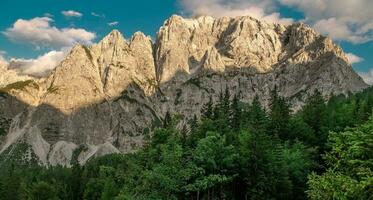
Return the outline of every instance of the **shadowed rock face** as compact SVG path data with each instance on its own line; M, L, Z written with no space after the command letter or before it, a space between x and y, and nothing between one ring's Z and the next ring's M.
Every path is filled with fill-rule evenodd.
M0 88L0 122L8 131L0 137L0 163L14 157L27 160L35 160L44 165L54 165L59 164L70 166L71 160L77 160L83 164L92 157L119 152L128 153L142 147L146 138L150 136L152 127L159 124L167 111L180 113L187 119L200 111L203 104L208 101L210 96L216 101L219 93L228 87L232 94L239 94L242 101L250 102L257 94L266 106L270 92L276 85L281 95L288 97L294 106L294 110L299 109L307 96L317 88L327 97L336 94L360 91L367 86L353 70L341 48L335 45L330 39L320 35L304 24L282 25L265 23L249 17L223 18L202 17L195 19L184 19L178 16L173 16L160 28L154 43L150 38L139 32L128 41L117 31L113 31L100 42L90 47L77 45L49 76L41 79L19 78L6 70L0 79L9 81ZM24 150L22 155L14 155L21 144Z

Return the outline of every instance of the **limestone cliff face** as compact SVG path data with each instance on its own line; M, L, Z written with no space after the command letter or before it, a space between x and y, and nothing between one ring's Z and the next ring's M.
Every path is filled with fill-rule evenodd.
M211 97L216 100L219 93L227 87L234 94L239 94L242 101L250 102L257 94L265 106L268 102L270 92L276 85L281 95L288 97L293 104L295 110L301 106L305 99L314 89L318 89L327 97L331 95L359 91L367 86L353 70L341 48L306 25L302 24L284 25L266 23L249 17L225 18L200 17L195 19L185 19L179 16L172 16L160 29L154 42L142 33L137 32L127 41L118 31L114 30L100 42L90 47L78 45L73 48L70 53L55 69L48 77L37 79L19 76L1 67L4 72L0 78L0 123L9 130L7 134L0 136L0 158L8 159L19 145L26 145L28 152L21 156L25 159L36 158L40 164L49 165L61 164L69 166L72 160L76 159L83 164L92 157L117 152L128 153L141 147L155 125L160 122L167 111L180 113L187 119L195 114L199 114L200 107Z
M134 82L141 86L145 93L150 94L154 91L155 81L156 79L152 43L151 39L140 32L135 33L132 37L131 40L127 42L123 37L120 32L114 30L100 42L89 50L92 52L92 59L99 68L101 79L105 93L111 97L115 96L124 90L129 86L129 84Z
M157 50L156 54L158 69L160 75L159 79L161 83L166 82L173 78L177 72L184 72L191 75L207 57L205 55L216 50L221 58L219 58L226 67L231 66L237 68L254 68L259 72L263 73L271 70L273 65L279 61L283 52L284 42L286 35L286 27L278 24L268 24L249 17L229 18L225 18L215 19L211 17L201 17L197 19L184 19L178 16L173 16L162 26L158 34L157 41Z
M18 75L16 71L12 70L7 68L7 63L3 63L0 59L0 88L6 87L7 85L20 81L24 81L33 79L32 77L28 76L26 76Z

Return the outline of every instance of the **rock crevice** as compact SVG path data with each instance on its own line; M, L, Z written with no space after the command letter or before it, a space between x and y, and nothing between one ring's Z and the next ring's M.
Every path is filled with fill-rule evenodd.
M111 153L121 152L126 153L134 151L142 146L154 127L161 123L163 117L167 111L181 114L187 119L200 111L201 106L211 98L217 100L220 92L226 88L230 89L232 94L239 93L242 101L250 102L257 94L265 106L268 102L270 92L276 85L280 93L291 101L294 110L298 109L310 93L318 88L326 98L333 94L343 94L359 91L367 86L353 70L341 48L334 44L332 40L319 34L307 25L299 23L286 26L263 22L250 17L224 18L201 17L194 19L185 19L179 16L173 16L162 25L157 34L155 42L141 32L137 32L127 41L119 31L114 30L98 43L89 47L78 45L72 49L70 53L51 73L48 77L37 79L25 76L17 76L15 72L0 66L0 118L12 121L7 136L0 138L0 148L3 153L19 144L27 142L41 164L48 165L62 164L69 166L72 159L78 159L82 164L93 157Z

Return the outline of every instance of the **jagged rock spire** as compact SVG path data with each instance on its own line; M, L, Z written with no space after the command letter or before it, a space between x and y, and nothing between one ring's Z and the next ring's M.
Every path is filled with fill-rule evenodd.
M75 46L67 57L44 79L19 84L9 90L8 95L0 95L0 113L10 120L12 128L4 142L0 142L0 147L7 147L18 142L18 138L28 142L43 164L68 164L75 149L82 145L86 148L78 155L78 160L83 163L95 156L103 155L107 153L132 152L144 144L145 134L149 134L148 127L161 120L167 111L180 114L186 118L198 114L204 102L209 101L210 95L214 101L223 87L235 93L239 93L242 101L250 102L257 94L264 105L268 104L269 93L277 84L280 95L287 97L292 103L294 110L299 109L307 95L316 88L326 97L337 94L359 91L367 86L353 70L341 48L330 39L319 34L307 25L299 23L287 26L263 22L250 17L231 17L216 18L203 16L193 19L186 19L175 15L165 22L158 32L154 41L140 32L135 33L127 42L119 31L114 30L98 43L90 47L79 45Z

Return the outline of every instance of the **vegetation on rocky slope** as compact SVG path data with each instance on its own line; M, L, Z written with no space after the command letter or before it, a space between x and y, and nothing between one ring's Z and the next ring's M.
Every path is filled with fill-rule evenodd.
M7 93L11 91L12 90L21 90L28 86L32 85L34 88L38 89L39 86L32 80L27 80L25 81L20 81L13 83L10 84L2 88L0 88L0 93Z
M287 100L273 91L271 95L271 102L268 110L263 109L257 97L251 104L240 102L237 96L230 95L228 90L220 95L220 100L215 104L211 101L204 105L201 118L194 117L190 119L189 126L185 126L180 130L175 127L179 121L178 115L168 113L147 144L145 148L135 153L126 155L116 154L104 156L90 161L85 166L79 166L76 162L72 168L56 167L43 168L31 163L27 166L18 167L17 162L8 162L0 172L0 199L166 199L324 199L371 199L373 195L373 120L371 116L373 105L373 88L349 97L335 96L326 103L318 91L309 97L305 105L299 112L292 114Z

